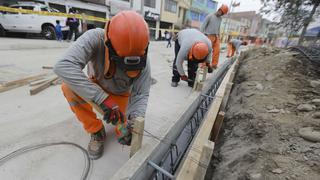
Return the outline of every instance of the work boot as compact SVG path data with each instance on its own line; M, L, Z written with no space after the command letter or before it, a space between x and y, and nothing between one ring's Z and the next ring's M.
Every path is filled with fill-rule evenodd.
M177 87L178 86L178 82L172 82L171 85L173 87Z
M103 128L102 129L95 133L91 134L91 139L88 146L88 151L90 159L96 160L97 159L101 157L103 153L104 149L104 142L106 138L106 133L103 126Z

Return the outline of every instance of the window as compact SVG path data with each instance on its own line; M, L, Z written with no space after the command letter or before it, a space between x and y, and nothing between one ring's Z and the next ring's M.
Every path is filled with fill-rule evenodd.
M173 13L176 13L177 9L177 2L170 0L166 0L165 3L165 10Z
M41 11L49 11L47 7L41 7Z
M155 8L156 6L156 0L144 0L144 5L148 7Z
M201 3L204 3L205 0L195 0Z
M51 9L55 9L59 11L59 12L66 13L66 7L63 5L56 4L50 3L49 4L49 5Z
M203 22L205 19L207 15L208 14L200 14L200 22Z
M199 21L199 15L200 17L199 13L192 11L191 12L191 19L195 21Z
M207 0L207 7L211 9L214 9L214 11L217 7L217 2L216 2L212 0Z
M29 10L34 10L34 7L32 6L12 6L12 8L15 8ZM9 13L12 14L19 14L17 13ZM24 14L26 13L21 13Z

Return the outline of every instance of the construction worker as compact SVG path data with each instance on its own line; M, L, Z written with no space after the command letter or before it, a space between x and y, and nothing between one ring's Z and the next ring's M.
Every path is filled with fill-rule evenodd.
M195 29L186 29L181 31L177 34L177 38L175 41L175 58L173 64L173 74L171 86L176 88L180 79L188 82L188 86L193 87L194 82L196 75L197 68L199 63L203 63L205 62L208 67L210 64L212 53L211 43L209 39L205 35L199 31ZM183 69L183 63L186 59L188 62L188 75L187 77Z
M151 83L150 66L147 57L149 38L149 31L147 25L142 16L133 11L122 11L116 15L106 24L105 29L93 29L86 32L70 47L54 68L54 72L63 80L62 90L72 110L87 132L91 134L91 139L88 146L88 153L92 159L96 159L102 156L106 134L102 121L98 119L93 111L93 107L98 107L97 110L103 113L103 119L108 123L115 125L115 132L119 143L126 145L130 145L131 141L132 124L135 118L144 116L145 114ZM88 78L82 71L87 64L88 66Z
M209 14L205 19L201 26L200 30L211 40L213 52L212 55L212 60L211 67L208 68L208 72L210 73L214 70L212 69L216 69L218 64L220 51L220 39L219 34L220 36L220 27L222 19L221 16L222 16L228 13L228 9L229 9L227 5L222 5L218 10L217 12Z
M228 57L233 57L235 52L237 53L235 54L239 54L239 49L241 45L242 45L246 46L247 44L247 42L246 41L242 41L237 39L232 39L228 42L227 49L228 47L227 57L230 58Z

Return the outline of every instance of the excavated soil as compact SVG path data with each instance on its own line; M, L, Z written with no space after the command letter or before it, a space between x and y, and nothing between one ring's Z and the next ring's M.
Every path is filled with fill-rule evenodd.
M231 180L235 179L240 180L287 180L291 179L316 180L320 180L320 138L319 134L320 124L320 68L298 55L298 53L279 49L262 48L252 50L245 59L241 61L235 80L230 97L223 126L214 150L213 156L205 179L226 180Z

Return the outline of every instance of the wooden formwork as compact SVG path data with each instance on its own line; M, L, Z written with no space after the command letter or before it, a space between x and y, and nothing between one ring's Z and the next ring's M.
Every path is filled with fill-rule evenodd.
M210 107L205 118L202 123L190 147L182 165L181 164L180 169L175 175L178 180L195 180L204 179L206 172L208 166L210 162L214 147L214 142L216 142L219 132L223 122L224 117L224 113L232 87L234 78L239 65L239 60L243 59L245 55L242 53L239 58L237 58L226 74L215 96L215 98Z

